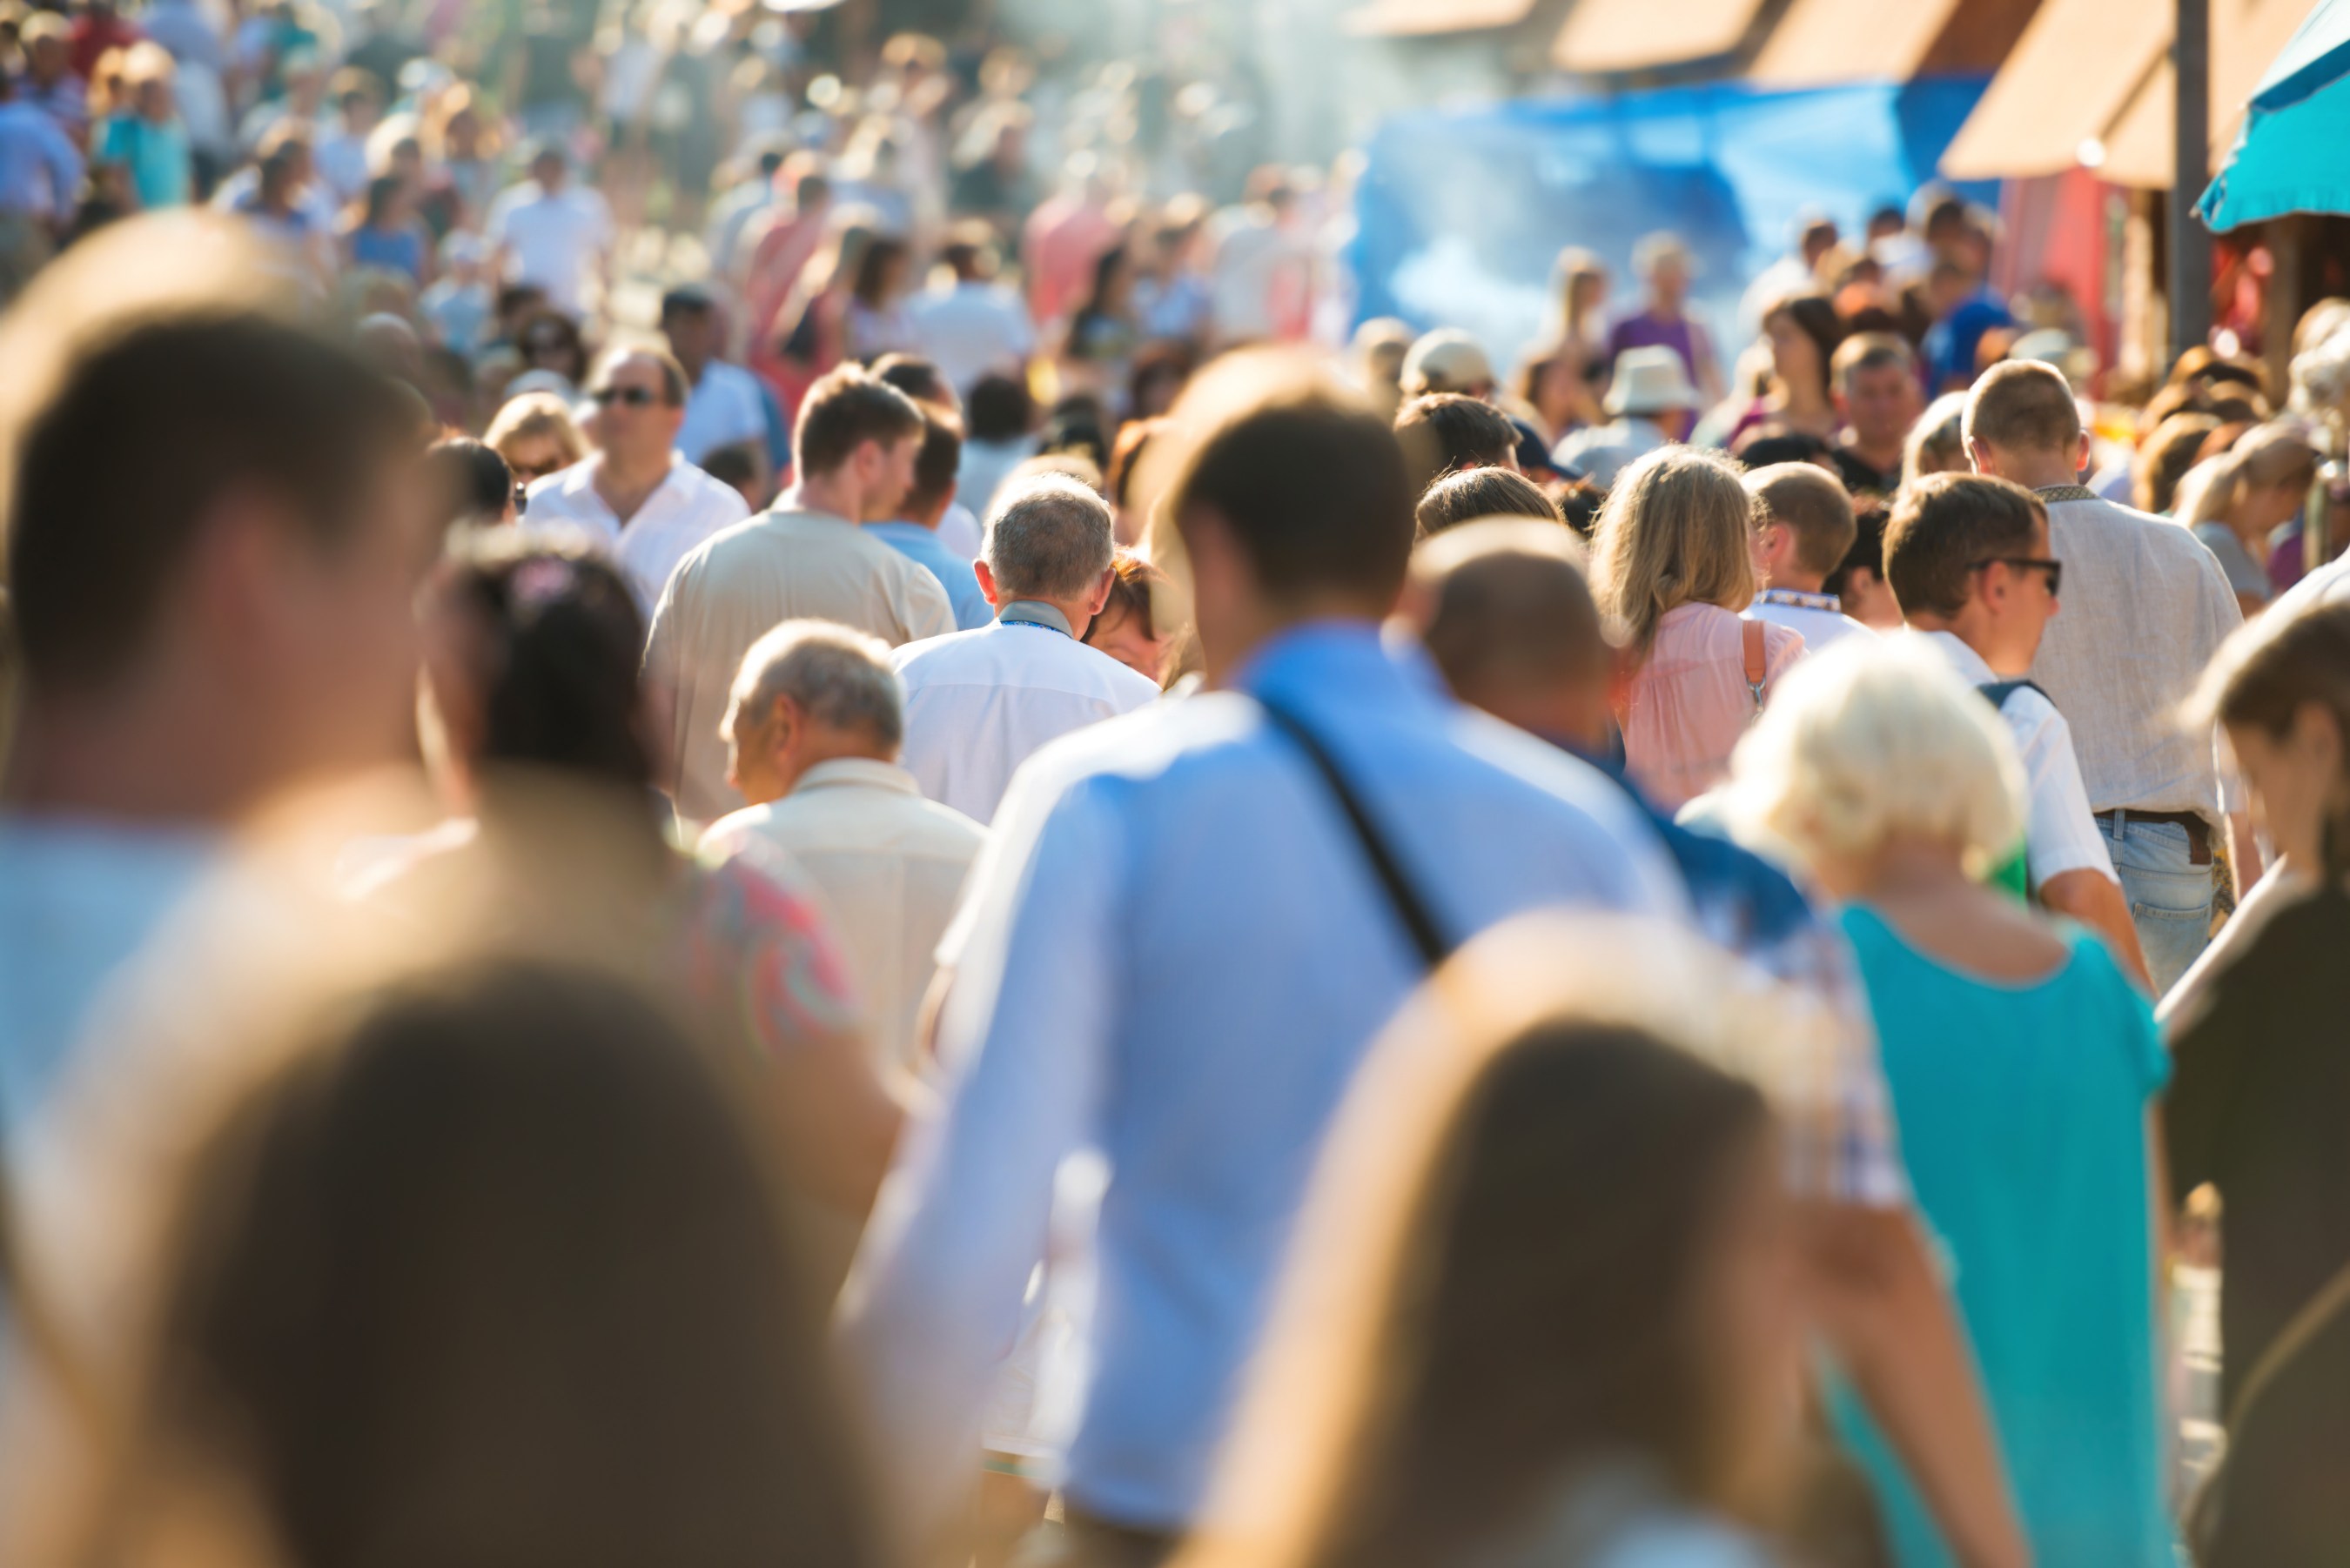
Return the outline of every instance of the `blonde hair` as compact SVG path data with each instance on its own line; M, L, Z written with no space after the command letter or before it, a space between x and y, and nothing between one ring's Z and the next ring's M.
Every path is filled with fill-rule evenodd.
M588 443L564 400L551 392L525 392L506 401L493 419L484 437L484 442L505 457L505 444L515 440L549 439L561 448L568 462L577 463L588 456Z
M1905 438L1902 468L1902 483L1905 488L1933 473L1967 471L1970 465L1962 436L1962 423L1967 403L1966 392L1950 392L1933 400Z
M2275 421L2258 427L2244 435L2227 451L2196 464L2179 482L2176 492L2174 514L2180 524L2191 527L2203 523L2227 524L2251 488L2272 486L2296 480L2304 487L2314 475L2319 457L2303 429L2296 421Z
M2023 834L2025 778L2012 736L1994 708L1930 650L1898 639L1828 648L1799 662L1733 753L1726 814L1743 834L1783 846L1807 863L1824 855L1865 856L1899 834L1958 842L1970 870L1979 875L2011 854Z
M1592 584L1602 614L1619 623L1628 645L1645 658L1662 616L1683 604L1704 603L1738 612L1751 604L1757 587L1748 543L1756 504L1742 484L1735 461L1717 452L1670 445L1640 458L1624 471L1611 488L1596 524Z

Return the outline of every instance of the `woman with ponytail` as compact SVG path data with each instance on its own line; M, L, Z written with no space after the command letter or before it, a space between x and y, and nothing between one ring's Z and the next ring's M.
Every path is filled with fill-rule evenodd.
M2318 455L2303 427L2293 421L2276 421L2250 431L2226 451L2198 464L2178 483L2175 515L2217 556L2247 618L2264 608L2275 592L2267 570L2271 533L2293 519L2304 504L2318 464Z
M2324 1310L2350 1277L2350 1144L2342 1125L2350 1096L2350 1040L2343 1030L2343 972L2350 938L2350 606L2324 606L2252 622L2221 648L2197 701L2196 722L2222 725L2253 794L2253 815L2273 846L2267 919L2220 958L2169 1019L2176 1068L2165 1111L2174 1199L2211 1183L2222 1204L2221 1404L2230 1429L2224 1501L2205 1568L2285 1568L2336 1563L2350 1534L2350 1489L2341 1485L2343 1456L2350 1451L2350 1315Z

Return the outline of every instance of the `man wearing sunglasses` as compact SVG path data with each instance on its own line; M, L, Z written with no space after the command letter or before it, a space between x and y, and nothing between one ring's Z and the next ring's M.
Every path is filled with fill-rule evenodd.
M524 512L530 524L555 523L578 527L609 548L649 617L675 566L707 538L749 517L748 508L739 493L683 459L673 446L684 415L687 382L684 371L665 350L647 348L608 351L590 379L590 397L597 406L590 434L598 450L585 460L530 485Z
M2024 856L2029 888L2038 903L2098 931L2141 987L2151 989L2137 930L2090 805L2065 717L2027 677L2049 621L2058 611L2064 565L2050 555L2047 511L2034 493L2002 479L1945 473L1923 479L1905 492L1887 525L1884 571L1910 628L1995 705L2014 737L2029 784Z

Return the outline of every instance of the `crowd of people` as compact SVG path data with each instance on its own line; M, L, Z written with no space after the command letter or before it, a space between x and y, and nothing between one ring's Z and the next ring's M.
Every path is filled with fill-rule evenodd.
M1852 234L1807 220L1719 341L1673 235L1641 240L1628 303L1591 252L1557 258L1555 320L1523 346L1353 312L1344 245L1346 175L1263 163L1243 70L1211 48L1139 66L1031 55L988 32L860 40L837 13L673 3L593 8L81 0L0 15L0 518L6 542L0 802L0 1563L767 1560L836 1568L1866 1564L2334 1564L2350 1535L2350 1199L2324 977L2350 924L2348 301L2307 314L2282 389L2250 358L2198 348L2137 399L2096 369L2050 300L1992 291L1995 219L1933 189ZM2174 1325L2174 1277L2219 1271L2217 1397ZM2226 1429L2224 1459L2188 1450L2189 1415Z

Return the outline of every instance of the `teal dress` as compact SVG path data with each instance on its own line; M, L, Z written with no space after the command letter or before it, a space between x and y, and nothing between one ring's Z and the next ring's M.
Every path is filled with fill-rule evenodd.
M2005 984L1965 975L1919 952L1867 908L1842 912L1880 1037L1884 1070L1920 1214L1944 1254L2036 1562L2056 1567L2152 1568L2175 1563L2161 1480L2147 1115L2169 1070L2149 1009L2092 934L2067 927L2072 954L2060 970L2036 983ZM1889 1448L1847 1391L1833 1397L1838 1430L1876 1484L1898 1563L1908 1568L1953 1561Z

